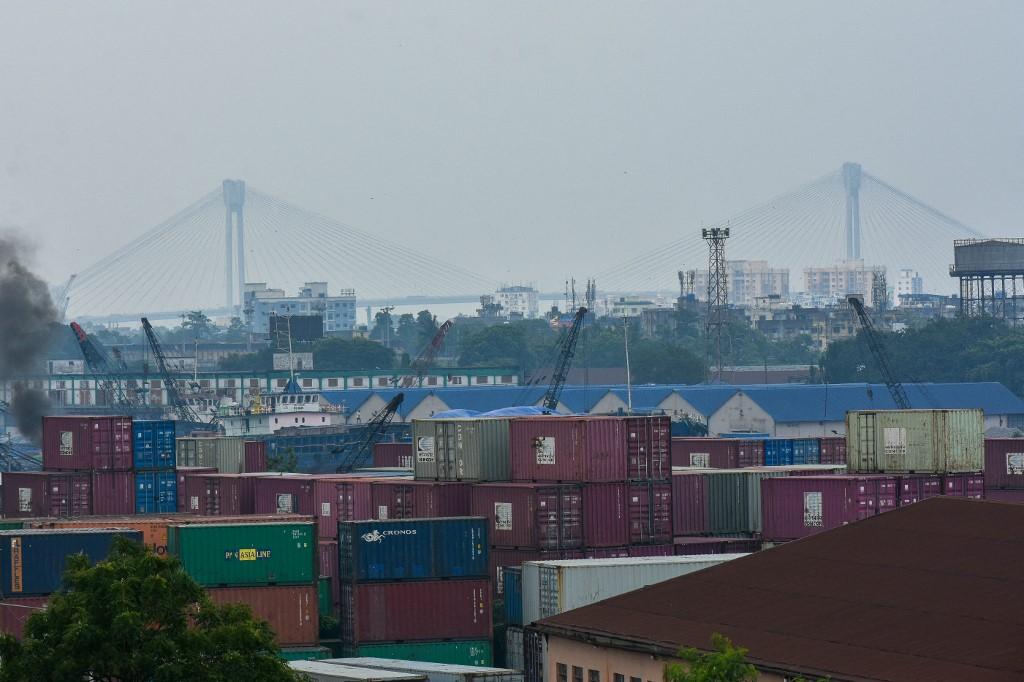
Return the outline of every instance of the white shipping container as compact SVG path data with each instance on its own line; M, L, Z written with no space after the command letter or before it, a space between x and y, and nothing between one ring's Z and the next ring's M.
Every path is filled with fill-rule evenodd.
M427 678L421 674L414 674L336 664L332 662L310 660L306 661L290 661L289 665L293 670L303 673L307 678L316 682L332 682L339 681L362 682L424 682Z
M525 671L524 629L516 626L508 626L506 630L506 664L509 668L521 671Z
M324 662L336 663L364 668L371 668L424 675L429 682L523 682L523 675L521 671L502 668L495 668L404 660L367 657L328 659Z
M529 561L522 564L523 621L527 624L653 584L715 566L748 555L742 554L708 555L543 561Z

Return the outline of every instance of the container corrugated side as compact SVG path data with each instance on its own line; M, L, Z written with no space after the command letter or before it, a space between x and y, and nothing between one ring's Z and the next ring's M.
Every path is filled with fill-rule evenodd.
M739 442L733 439L686 437L672 438L672 466L727 468L739 467L738 460Z
M135 480L134 509L136 514L173 513L177 511L177 474L173 469L164 471L135 471Z
M358 667L425 675L430 682L522 682L521 673L510 669L411 660L353 657L355 658L334 659L339 663Z
M460 665L488 666L492 665L492 645L490 639L474 639L468 640L433 641L365 644L346 647L347 655L353 656L398 659L404 660L427 661Z
M176 460L175 425L174 420L133 420L133 465L136 470L163 469L174 469Z
M314 497L319 537L325 539L338 537L338 526L339 522L374 519L371 503L371 483L377 479L369 478L317 477L314 482Z
M1024 489L1024 438L986 438L984 442L985 453L984 466L985 486L989 489Z
M666 416L649 416L645 417L629 417L625 419L627 458L627 477L632 480L667 480L671 475L672 458L671 449L671 419Z
M484 518L463 517L453 518L350 522L339 524L339 573L342 580L371 581L484 577L488 576L488 549L487 522Z
M188 511L188 505L185 482L188 475L214 474L218 471L212 467L188 467L184 466L175 468L177 495L177 505L175 511L182 512Z
M627 545L629 541L633 509L627 505L627 485L623 483L587 483L583 487L584 543L586 547L613 547Z
M847 413L847 465L850 473L965 473L982 471L984 464L983 414L981 410L888 410L884 411L852 411Z
M416 480L471 481L501 481L509 479L509 419L441 419L437 420L413 420L414 471Z
M83 471L100 470L127 471L132 469L133 459L133 433L131 416L43 416L42 455L44 470L79 470Z
M505 620L508 625L523 626L522 594L522 566L510 566L502 568L504 588L504 596L503 600Z
M255 479L241 474L202 474L185 476L185 508L180 511L202 515L242 515L255 513Z
M763 537L768 540L781 541L796 539L858 521L896 508L897 478L889 476L803 476L766 478L761 481L764 526Z
M247 473L266 472L267 468L267 450L265 441L244 441L243 447L244 465L244 471Z
M672 523L672 484L668 481L633 481L626 485L626 504L629 523L628 532L628 543L632 545L648 545L671 542L673 536Z
M387 442L385 443L375 443L373 449L373 465L376 467L392 467L413 468L414 449L411 442Z
M3 509L5 518L62 517L75 517L93 514L93 483L91 474L87 472L4 472L3 477Z
M339 659L327 660L292 660L287 665L303 680L310 682L428 682L425 676L399 672L365 668L360 668L339 663Z
M83 553L92 564L107 557L114 537L119 535L138 542L143 540L140 532L122 529L25 529L0 532L0 590L6 596L46 595L56 591L61 587L67 555Z
M248 475L253 478L254 510L256 514L294 514L313 515L320 510L315 510L314 477L307 474L287 473L260 473Z
M706 481L706 477L697 472L675 472L672 477L673 531L674 535L680 535L701 534L709 532Z
M93 497L92 512L98 515L121 515L134 513L135 507L135 474L130 471L93 471L92 492Z
M512 419L509 424L511 480L523 482L612 482L625 480L628 475L628 462L625 419L613 417L533 417Z
M319 634L318 596L316 585L276 586L211 588L206 591L213 602L218 604L239 603L248 605L254 617L266 621L275 634L277 643L281 645L314 645L318 643Z
M245 473L245 448L243 439L239 437L223 437L177 438L176 445L177 465L184 466L216 467L220 473Z
M569 549L583 547L583 517L582 486L573 484L561 485L537 484L482 484L473 486L471 509L473 515L487 517L491 546L531 548L542 550Z
M315 553L317 543L314 523L271 523L198 525L175 525L168 529L168 550L180 559L185 569L196 581L205 586L239 586L273 584L314 584L318 576Z
M392 479L386 480L374 480L371 485L372 517L380 520L466 516L470 514L470 496L471 484L467 482L416 481Z

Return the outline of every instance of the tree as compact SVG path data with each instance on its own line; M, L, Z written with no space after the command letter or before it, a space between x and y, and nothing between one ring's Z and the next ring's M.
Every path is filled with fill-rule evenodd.
M274 351L268 348L264 348L252 353L232 353L221 359L218 364L219 369L226 371L251 371L258 372L271 371L273 368L273 357Z
M439 329L437 318L431 314L429 310L422 310L417 313L416 320L417 340L416 348L410 350L416 355L431 342Z
M400 347L411 354L417 353L417 328L415 319L413 315L409 313L405 313L399 317L396 331L394 337Z
M202 339L211 338L216 335L217 330L211 319L202 310L194 310L185 314L181 325L182 329L190 333L192 338Z
M347 340L336 337L326 337L319 340L313 345L314 365L317 369L357 370L362 369L389 369L395 366L395 352L378 343L366 339L358 338Z
M229 342L244 342L248 338L249 332L248 327L242 319L238 317L232 317L228 327L223 333L223 340Z
M711 638L713 650L709 652L703 652L693 648L686 648L680 651L678 655L686 664L670 663L666 664L664 670L664 682L752 682L758 678L758 673L754 666L746 662L747 649L735 647L728 638L715 632Z
M152 551L124 538L116 538L109 557L93 566L83 554L68 557L65 579L68 590L52 595L46 609L32 615L26 623L25 636L21 643L8 635L0 636L0 681L117 680L121 682L169 682L173 680L224 681L243 679L276 680L300 680L277 656L278 649L267 623L253 619L247 605L214 605L199 585L183 569L178 559L155 556Z
M384 344L389 347L394 343L394 322L389 309L383 309L375 313L374 324L369 336L370 339Z

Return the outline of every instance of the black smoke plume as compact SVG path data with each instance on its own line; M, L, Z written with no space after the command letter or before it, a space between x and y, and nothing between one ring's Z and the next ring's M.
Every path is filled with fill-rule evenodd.
M7 380L19 374L38 372L58 324L58 315L46 284L24 265L26 246L19 238L9 235L0 235L0 320L4 326L0 336L0 380ZM20 384L14 388L10 409L18 429L25 437L37 443L41 432L41 420L48 407L46 393Z

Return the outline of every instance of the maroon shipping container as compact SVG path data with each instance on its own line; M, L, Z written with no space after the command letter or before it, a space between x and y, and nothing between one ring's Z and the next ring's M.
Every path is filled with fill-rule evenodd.
M677 466L711 468L738 468L738 442L731 439L711 438L693 438L689 437L681 438L672 438L672 465Z
M736 443L735 447L736 451L737 466L743 468L764 466L765 454L765 441L756 439L751 440L741 439L735 439Z
M178 467L176 470L176 478L177 512L188 512L188 501L186 493L186 476L191 475L216 474L218 470L214 467Z
M244 471L248 473L263 472L267 470L266 441L244 441Z
M332 604L334 608L334 612L330 615L337 617L337 613L339 594L339 546L337 540L321 540L318 544L318 552L319 576L330 578Z
M660 543L662 544L642 545L632 545L627 548L629 557L651 557L672 556L674 553L674 545L671 543Z
M942 478L938 475L907 475L898 477L898 506L903 506L943 494Z
M381 467L390 467L413 468L413 447L411 442L389 442L387 443L375 443L373 449L373 466L378 468Z
M533 549L493 548L489 552L489 575L496 595L501 595L504 590L504 581L501 569L505 567L519 567L526 561L559 560L591 558L599 558L602 552L617 551L609 548L596 548L585 552L579 549L542 551Z
M629 482L627 489L627 505L629 517L629 545L670 543L673 537L672 522L672 484L667 481L648 481L644 482Z
M986 438L984 446L984 472L986 489L1024 489L1024 438Z
M578 548L583 546L583 513L582 488L578 485L563 485L512 483L474 484L471 495L471 515L488 518L491 546L528 548L545 550Z
M986 500L1011 503L1024 503L1024 490L1012 489L987 489L984 494Z
M337 539L339 522L346 521L369 520L374 518L372 513L370 484L377 479L339 476L316 476L314 483L314 499L317 516L319 537L326 539Z
M846 441L845 437L824 437L819 439L819 450L820 464L846 464Z
M34 613L42 611L48 602L48 596L36 597L7 598L0 602L0 632L11 635L15 638L20 640L24 634L24 630L27 619Z
M530 482L594 482L626 480L628 473L625 419L612 417L575 417L534 417L514 419L509 422L511 477L513 481Z
M186 475L185 508L180 511L207 516L227 516L250 515L254 513L254 477L243 474L198 474L200 475Z
M748 553L760 551L762 547L762 540L755 538L733 538L711 537L695 537L678 537L674 539L674 553L681 556L694 555L740 553Z
M373 517L380 520L393 519L430 518L469 516L471 487L470 483L454 482L420 481L385 479L379 479L370 483Z
M596 547L583 550L583 558L588 559L619 558L626 558L630 556L628 547Z
M93 473L92 490L92 513L98 515L130 515L135 513L135 473L130 471L97 471Z
M631 509L627 508L627 492L625 483L590 483L583 486L583 507L584 545L589 548L617 547L629 545Z
M980 473L963 473L947 474L943 475L942 489L944 495L982 499L984 498L984 474Z
M654 417L630 417L625 419L627 458L627 478L635 480L667 480L671 475L671 419L665 415Z
M830 475L826 476L772 477L762 479L763 536L766 540L783 541L800 538L873 516L896 508L897 496L897 479L890 476Z
M52 517L74 517L91 515L93 511L92 504L92 477L89 473L79 472L4 472L2 482L3 486L2 503L5 518Z
M314 477L307 474L285 473L265 473L252 475L254 490L254 508L256 514L290 514L315 515L320 509L314 509L315 501L314 489L315 481Z
M340 595L341 637L343 643L354 647L363 643L447 639L487 639L491 638L491 580L468 580L461 580L364 583L342 582Z
M672 479L673 534L677 536L709 533L706 477L696 472L691 473L677 472Z
M125 416L45 416L43 420L43 445L42 450L44 470L101 470L124 471L131 470L133 465L133 435L132 418Z
M317 645L319 641L318 587L303 585L207 588L206 592L214 603L221 604L234 603L247 604L255 618L266 621L276 636L277 644L284 646Z

